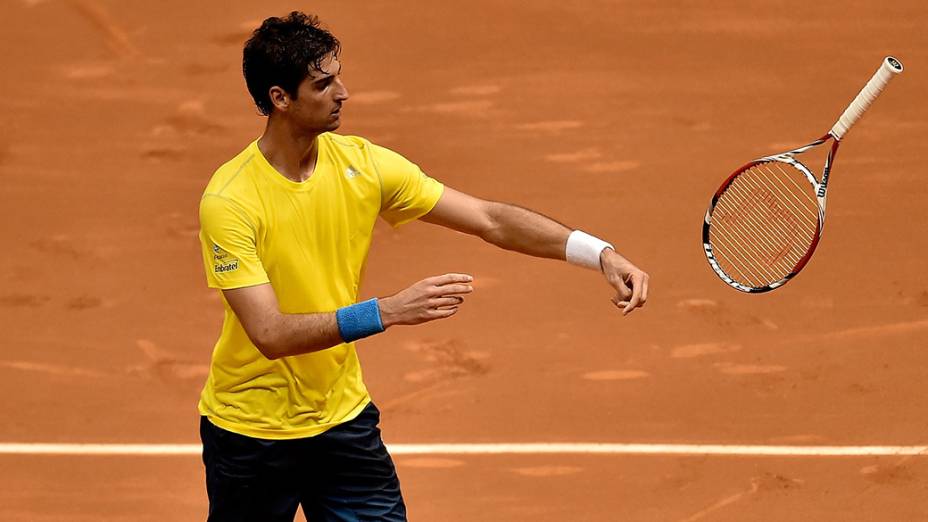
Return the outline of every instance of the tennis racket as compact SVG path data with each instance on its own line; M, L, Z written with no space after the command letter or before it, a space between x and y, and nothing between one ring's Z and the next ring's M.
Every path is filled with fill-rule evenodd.
M710 266L725 283L738 290L750 293L766 292L782 286L802 270L810 259L820 239L825 219L826 193L830 172L840 143L849 130L869 107L894 76L903 70L902 64L894 57L886 57L879 68L826 135L804 146L782 153L753 160L740 168L727 178L713 196L705 216L703 230L703 246ZM796 156L831 142L820 180Z

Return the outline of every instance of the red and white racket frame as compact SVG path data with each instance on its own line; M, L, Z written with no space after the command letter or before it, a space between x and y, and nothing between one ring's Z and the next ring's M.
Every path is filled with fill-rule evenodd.
M704 251L710 266L717 275L727 284L738 290L748 293L763 293L782 286L799 272L811 258L820 239L824 224L827 182L834 156L841 141L835 139L828 154L820 183L808 168L793 156L823 144L835 136L830 133L807 145L779 154L756 159L737 169L721 186L713 196L705 216L702 235ZM737 282L722 269L714 253L710 240L710 231L713 212L720 197L740 174L755 166L771 162L780 162L785 163L803 173L816 195L818 206L818 223L814 236L806 253L796 263L784 278L761 287L753 287Z
M859 119L894 76L903 70L902 62L891 56L884 59L880 67L843 113L829 132L820 138L804 146L782 153L757 159L742 166L726 179L713 196L706 212L702 229L703 248L709 264L713 271L728 285L740 291L748 293L764 293L782 286L802 270L811 258L820 240L825 220L826 192L830 173L836 153L842 139L848 131ZM818 226L808 249L784 278L761 287L753 287L737 282L721 268L710 243L710 231L712 220L712 214L720 197L740 174L754 166L770 162L779 162L786 163L804 174L815 193L818 205ZM806 166L796 159L795 155L800 154L829 141L833 141L824 164L821 183Z

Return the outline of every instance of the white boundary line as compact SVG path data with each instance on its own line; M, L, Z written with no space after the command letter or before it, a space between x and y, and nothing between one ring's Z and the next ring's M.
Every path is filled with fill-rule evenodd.
M551 454L647 455L687 455L813 457L904 456L928 456L928 446L794 446L738 445L582 443L532 443L466 444L389 444L388 448L392 455L504 455L521 454L528 455ZM143 456L200 455L202 450L200 444L85 444L51 443L0 443L0 455L84 455Z

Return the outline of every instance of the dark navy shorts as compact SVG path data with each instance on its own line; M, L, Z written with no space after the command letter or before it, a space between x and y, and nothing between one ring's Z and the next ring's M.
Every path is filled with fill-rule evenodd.
M371 402L356 419L337 426L317 436L292 440L270 440L248 437L221 429L202 417L200 427L209 503L209 522L262 522L293 521L299 504L310 522L406 521L406 511L394 465L382 441L378 427L380 412Z

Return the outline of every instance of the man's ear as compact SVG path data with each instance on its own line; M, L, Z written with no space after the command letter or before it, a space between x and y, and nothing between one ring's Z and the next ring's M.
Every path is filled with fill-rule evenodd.
M289 108L292 100L288 93L282 88L278 86L273 86L267 91L271 102L275 108L281 111L286 112Z

